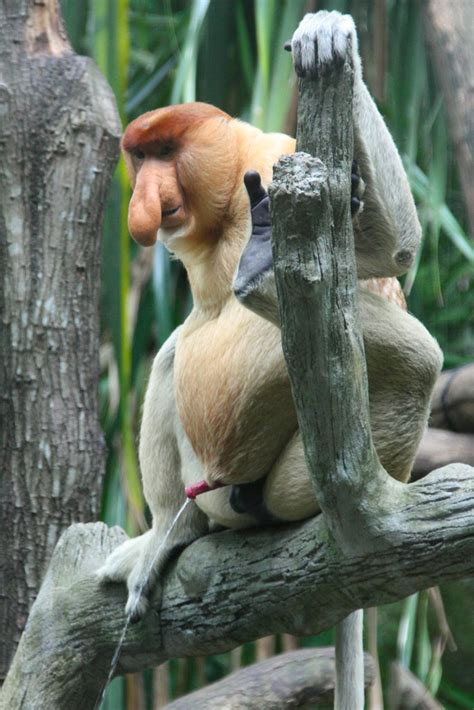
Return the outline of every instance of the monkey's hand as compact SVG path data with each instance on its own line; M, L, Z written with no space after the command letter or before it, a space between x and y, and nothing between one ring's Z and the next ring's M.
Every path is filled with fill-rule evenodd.
M248 171L244 177L244 183L248 193L250 204L252 226L249 240L242 253L234 280L233 287L236 297L247 306L246 301L249 295L257 290L267 275L272 273L273 269L271 238L272 234L268 194L262 186L260 174L255 171Z
M251 232L250 237L243 251L234 277L233 286L234 294L243 305L278 326L279 320L276 292L274 281L271 239L272 233L269 197L261 183L261 177L257 171L248 171L244 177L244 183L249 196L251 215ZM354 219L359 215L363 207L362 196L365 188L364 183L359 174L356 160L352 162L351 185L351 214Z
M298 76L315 78L331 64L343 62L348 52L351 53L356 78L361 78L362 73L356 31L353 19L350 15L344 15L336 11L321 11L314 14L306 14L300 23L292 38L291 43L286 43L285 48L292 51L294 67Z

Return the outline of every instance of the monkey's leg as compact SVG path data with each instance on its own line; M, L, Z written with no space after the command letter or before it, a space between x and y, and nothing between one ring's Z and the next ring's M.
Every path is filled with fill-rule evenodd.
M371 427L375 446L382 464L391 476L403 481L408 480L419 443L427 424L433 388L442 366L442 354L435 340L418 320L399 307L360 287L358 292L368 376Z
M174 397L173 374L174 351L176 336L174 333L160 351L155 359L145 399L140 439L140 464L143 480L145 496L153 515L153 528L139 537L126 542L114 551L96 574L101 582L126 582L129 592L125 613L135 622L144 616L148 606L148 597L173 551L188 544L208 531L207 517L191 501L173 525L178 512L185 502L184 484L181 475L181 465L176 436L177 416Z
M428 419L431 393L441 367L442 357L437 343L417 320L398 307L363 289L358 289L368 373L371 429L376 450L383 466L392 477L402 481L408 480L417 448ZM287 521L305 519L319 510L306 467L303 444L299 433L296 433L266 478L263 495L266 508L274 517Z
M354 70L354 157L358 162L366 188L364 195L364 208L354 225L358 271L358 278L400 275L406 271L412 263L421 238L421 230L406 174L394 142L363 81L356 31L352 17L335 11L331 12L322 11L315 14L306 15L293 35L291 46L295 68L298 76L317 76L332 64L339 63L351 51Z

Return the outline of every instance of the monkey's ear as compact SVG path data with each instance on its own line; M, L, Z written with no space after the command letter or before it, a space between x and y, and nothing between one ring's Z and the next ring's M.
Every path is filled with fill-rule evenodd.
M291 40L289 40L285 42L284 47L285 50L290 52L292 51Z

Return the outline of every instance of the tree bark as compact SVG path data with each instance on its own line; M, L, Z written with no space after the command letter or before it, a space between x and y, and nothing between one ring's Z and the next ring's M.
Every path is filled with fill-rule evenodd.
M314 704L332 705L334 698L335 674L334 648L311 648L281 654L233 673L220 681L175 701L166 706L166 710L223 710L238 710L244 708L248 710L283 710L289 708L304 708ZM369 655L364 655L364 674L366 687L370 685L374 677L374 669L372 660Z
M95 519L99 509L103 472L104 446L98 420L98 303L100 284L100 230L106 193L118 154L120 126L111 90L90 60L73 54L66 38L56 0L0 0L0 292L1 329L0 334L0 527L2 531L0 599L0 678L4 676L59 535L73 521Z
M474 14L472 0L457 0L453 3L446 0L425 0L422 4L426 38L434 63L438 80L444 97L451 135L454 144L469 223L471 236L474 236L474 125L472 117L474 112L474 47L472 41L472 33L474 21Z
M356 609L393 602L421 589L474 574L474 470L464 465L453 465L432 473L417 484L394 486L374 508L373 542L341 548L329 530L324 515L304 523L247 532L227 531L206 536L189 546L170 564L164 582L163 595L156 594L145 622L129 628L118 666L118 674L138 671L177 657L210 655L269 634L287 632L299 636L319 634ZM108 675L112 655L124 625L125 586L99 587L93 573L126 537L125 532L99 523L71 526L58 542L47 574L33 608L0 697L0 710L34 710L39 706L54 710L91 710Z

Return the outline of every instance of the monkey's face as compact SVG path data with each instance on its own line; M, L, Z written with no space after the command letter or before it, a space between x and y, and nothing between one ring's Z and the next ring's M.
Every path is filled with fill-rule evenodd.
M186 241L210 239L217 233L219 223L228 217L230 199L235 189L237 155L232 137L231 118L220 110L205 104L189 104L161 109L141 116L129 125L122 140L122 146L133 189L129 208L128 225L132 237L143 246L152 246L158 237L174 250L178 239L184 245Z
M133 194L129 205L128 224L130 233L137 242L144 246L154 245L159 228L175 230L185 224L187 220L187 214L184 197L178 178L175 161L159 154L156 150L150 151L136 150L132 155L134 177Z

